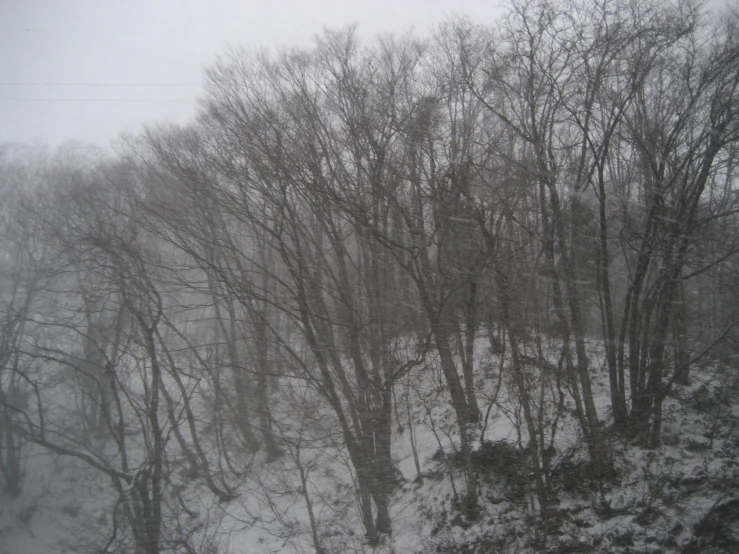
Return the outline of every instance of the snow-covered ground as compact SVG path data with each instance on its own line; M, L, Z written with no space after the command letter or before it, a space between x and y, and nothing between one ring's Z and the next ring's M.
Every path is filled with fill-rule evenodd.
M464 491L464 476L453 454L459 442L452 412L434 360L405 377L395 392L393 457L402 478L392 499L393 536L374 549L364 544L353 483L355 478L333 416L303 390L304 407L296 409L295 396L275 393L275 412L279 433L286 439L284 456L273 464L235 449L231 456L244 474L229 481L240 495L234 500L219 503L200 479L182 479L180 498L191 514L181 513L183 530L199 537L203 554L315 552L306 502L311 502L322 546L326 552L424 553L429 552L720 552L731 516L720 511L739 495L739 387L736 372L716 364L693 369L690 386L678 386L664 404L664 445L658 450L646 450L615 436L610 437L617 481L603 486L587 478L586 452L571 407L566 399L564 415L556 422L546 420L555 412L556 388L538 390L546 439L553 441L552 474L558 501L558 525L544 537L532 514L530 486L517 457L526 441L517 400L505 376L499 380L501 359L488 353L482 340L477 361L480 410L488 416L480 427L477 444L481 512L477 521L468 522L455 511L455 492ZM109 532L115 495L108 478L72 458L50 455L37 447L28 446L23 495L17 499L0 498L0 554L95 553ZM595 370L593 378L601 419L608 420L607 376ZM598 349L593 345L592 359L597 359Z

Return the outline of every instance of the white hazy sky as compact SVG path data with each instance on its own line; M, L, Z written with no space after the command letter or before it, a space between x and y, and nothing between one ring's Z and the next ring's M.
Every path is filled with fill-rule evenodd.
M0 142L39 142L55 146L72 139L106 146L122 132L136 132L143 123L184 122L195 113L195 99L201 92L203 69L229 46L278 47L308 44L322 28L358 23L361 36L368 37L385 32L413 31L420 35L452 14L465 14L478 23L491 23L501 11L499 0L61 0L0 0Z

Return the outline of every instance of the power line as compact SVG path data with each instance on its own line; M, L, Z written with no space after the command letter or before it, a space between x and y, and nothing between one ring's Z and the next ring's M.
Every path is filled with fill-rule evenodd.
M199 87L203 84L197 83L75 83L69 82L65 83L41 82L0 82L0 86L5 86L9 87L14 86L60 87Z
M114 147L110 145L100 144L74 144L68 142L56 145L57 146L44 144L38 145L30 145L25 143L13 142L7 142L3 145L9 146L11 150L41 150L53 152L63 146L63 150L91 150L95 151L100 150L109 150L113 151Z
M182 99L140 99L118 98L30 98L26 98L0 97L0 102L6 101L17 102L81 102L86 103L99 102L122 103L195 103L194 99L190 100Z

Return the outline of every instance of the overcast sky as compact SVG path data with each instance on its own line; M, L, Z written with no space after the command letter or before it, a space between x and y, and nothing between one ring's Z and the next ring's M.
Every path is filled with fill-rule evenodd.
M229 46L277 47L308 44L323 27L337 27L358 22L361 36L371 37L378 33L413 31L421 35L450 15L467 14L474 22L491 23L501 11L499 0L7 0L0 0L0 142L39 142L55 146L70 140L107 145L123 132L137 131L143 123L184 122L195 113L195 98L200 94L204 68Z

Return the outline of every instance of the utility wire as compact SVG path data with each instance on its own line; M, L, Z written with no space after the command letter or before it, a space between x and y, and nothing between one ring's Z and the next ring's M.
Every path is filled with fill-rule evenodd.
M46 82L0 82L0 86L9 87L15 86L54 87L199 87L203 85L199 83L109 83L80 83L64 82L60 83Z
M156 103L194 103L195 99L190 100L184 99L139 99L115 98L34 98L0 97L0 102L6 101L19 102L85 102L83 103L91 102L128 103L145 103L149 102Z

